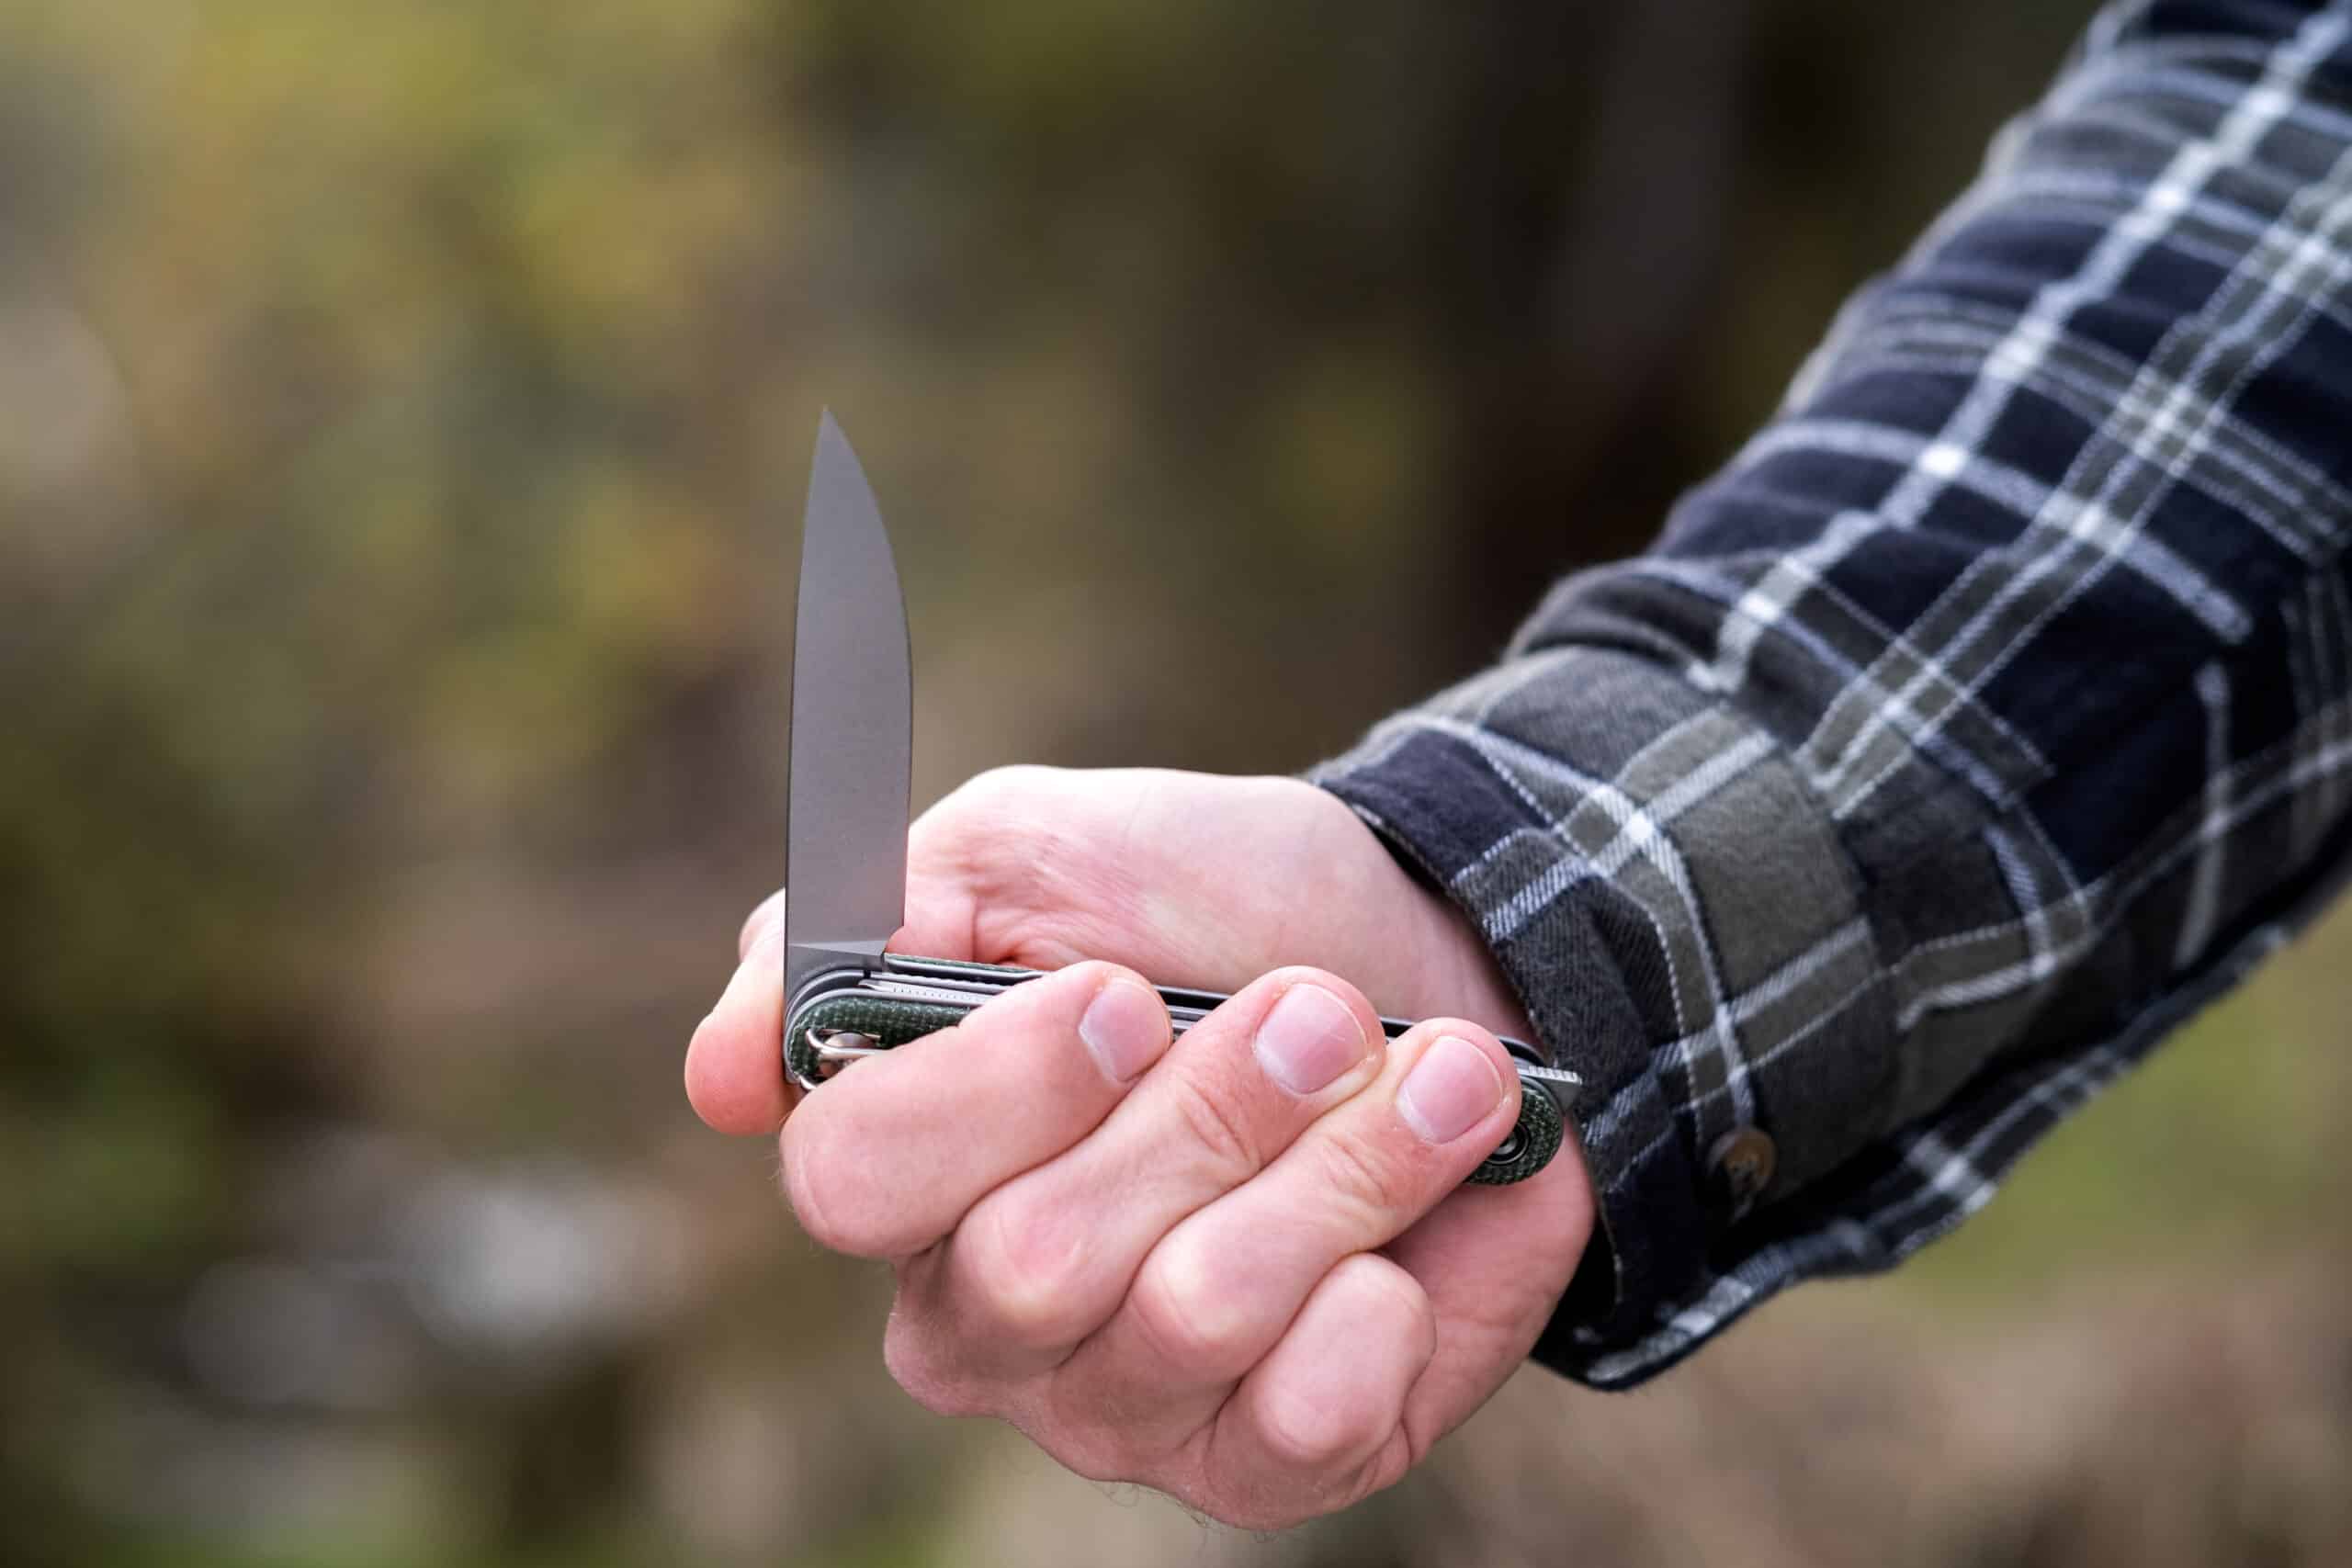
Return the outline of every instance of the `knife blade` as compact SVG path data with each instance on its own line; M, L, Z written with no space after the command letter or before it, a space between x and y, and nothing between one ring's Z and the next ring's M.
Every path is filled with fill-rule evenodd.
M910 646L899 581L877 504L852 446L829 410L820 418L805 513L797 601L789 734L785 934L787 997L826 967L876 961L903 919L911 750Z

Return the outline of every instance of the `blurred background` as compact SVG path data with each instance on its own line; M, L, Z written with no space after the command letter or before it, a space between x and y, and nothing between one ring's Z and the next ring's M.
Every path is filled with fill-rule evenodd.
M814 420L829 401L856 438L897 536L915 629L918 801L1011 760L1292 771L1492 655L1552 574L1634 547L1762 416L1838 302L1966 181L1989 131L2050 77L2086 8L2047 1L1645 0L1644 5L1102 0L10 0L0 18L0 1560L30 1563L606 1564L2340 1563L2352 1559L2352 1230L2341 1151L2352 1134L2352 922L2322 928L2036 1156L1994 1208L1896 1279L1801 1292L1652 1389L1604 1399L1531 1370L1402 1487L1335 1521L1261 1540L1062 1473L1002 1428L924 1416L881 1371L882 1274L818 1255L773 1197L771 1147L704 1133L677 1089L684 1042L730 968L740 917L779 880L790 565Z

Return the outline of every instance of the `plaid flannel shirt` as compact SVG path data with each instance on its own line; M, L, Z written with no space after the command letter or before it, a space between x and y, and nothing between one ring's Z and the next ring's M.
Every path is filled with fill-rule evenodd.
M1767 429L1676 510L1651 552L1560 582L1495 668L1382 726L1317 775L1470 914L1518 990L1547 1050L1589 1082L1576 1116L1599 1201L1600 1233L1535 1356L1594 1386L1627 1386L1653 1375L1794 1280L1885 1269L1981 1207L2024 1149L2280 942L2336 886L2352 825L2352 7L2143 1L2104 12L2050 94L1998 139L1984 174L1898 266L1851 301Z

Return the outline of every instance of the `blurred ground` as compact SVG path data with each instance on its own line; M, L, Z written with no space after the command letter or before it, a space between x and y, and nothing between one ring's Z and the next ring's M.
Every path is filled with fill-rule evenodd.
M788 560L815 411L830 400L855 435L899 540L916 633L919 799L1000 761L1295 769L1491 653L1552 573L1639 545L1672 497L1761 418L1834 307L1965 180L1986 134L2052 71L2082 8L2035 4L1338 5L554 0L477 7L376 0L18 0L0 30L0 1560L31 1562L602 1563L2342 1562L2352 1557L2352 1239L2339 1153L2352 1134L2352 919L2331 921L2031 1160L2009 1193L1898 1279L1802 1292L1653 1389L1604 1400L1529 1371L1406 1486L1345 1518L1268 1541L1064 1476L1002 1431L922 1416L880 1371L881 1279L819 1256L780 1216L763 1148L703 1134L675 1087L684 1039L729 967L736 921L778 878Z

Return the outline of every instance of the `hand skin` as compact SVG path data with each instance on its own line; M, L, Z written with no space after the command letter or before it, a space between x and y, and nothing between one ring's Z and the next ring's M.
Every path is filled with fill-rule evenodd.
M1148 1484L1231 1526L1274 1529L1336 1510L1394 1483L1494 1393L1523 1359L1574 1270L1593 1224L1589 1179L1573 1144L1535 1179L1503 1190L1459 1185L1516 1119L1519 1089L1496 1033L1532 1038L1498 971L1461 914L1409 878L1344 804L1295 779L1019 768L981 774L919 819L910 836L909 918L892 951L1057 970L991 1000L957 1027L863 1062L803 1100L780 1071L781 893L746 921L741 967L690 1043L684 1077L696 1112L723 1133L781 1132L783 1186L804 1229L830 1249L890 1263L898 1282L884 1352L895 1380L934 1413L1001 1416L1081 1476ZM1147 980L1234 992L1215 1013L1176 1040ZM1374 1005L1424 1022L1385 1043Z

